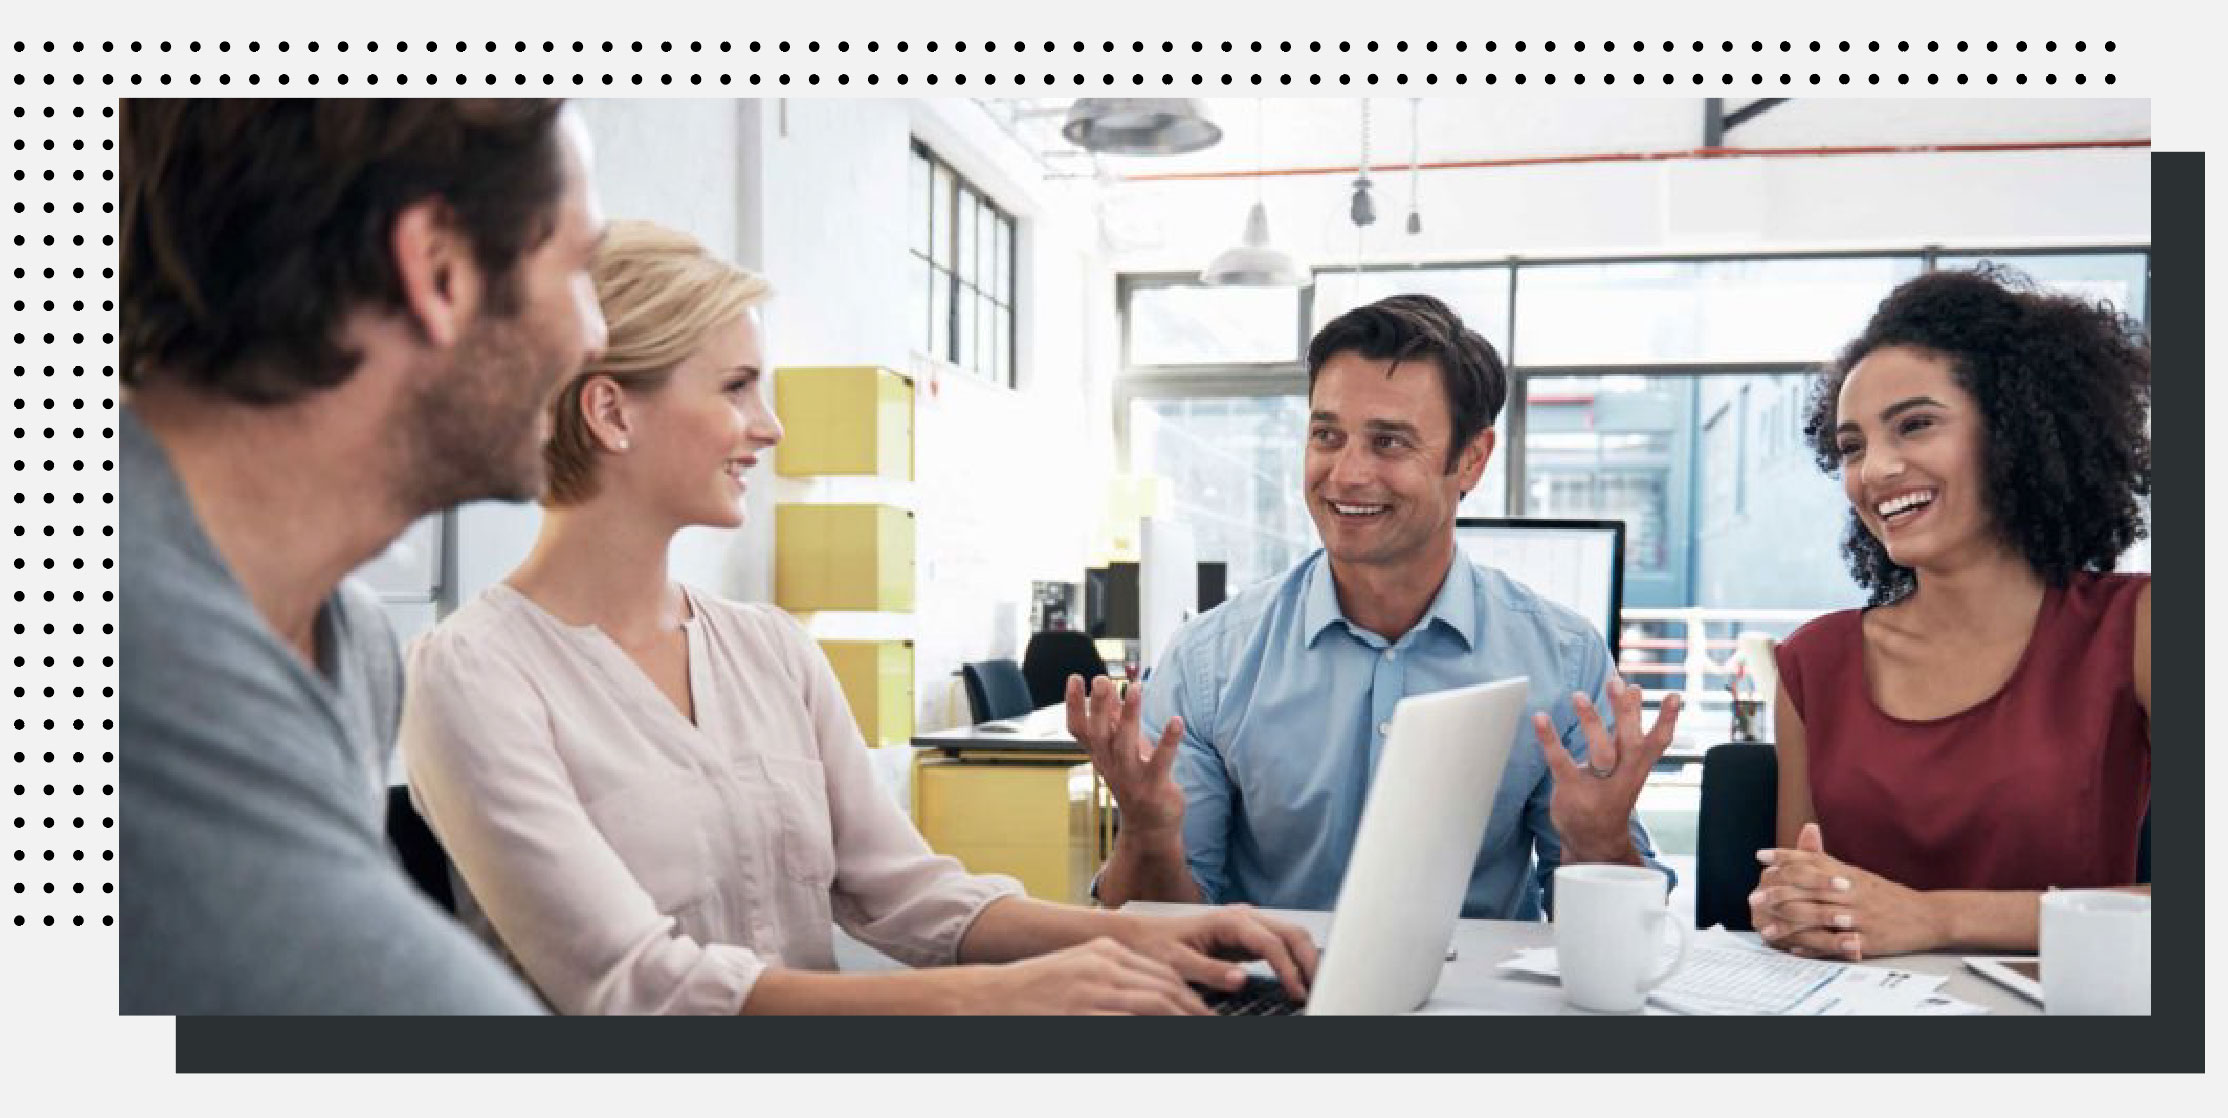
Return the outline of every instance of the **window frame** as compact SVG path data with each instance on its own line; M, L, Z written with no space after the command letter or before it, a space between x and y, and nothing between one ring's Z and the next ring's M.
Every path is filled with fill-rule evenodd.
M909 275L925 265L932 285L943 286L945 316L942 352L935 347L935 324L924 317L913 326L930 330L928 336L915 335L910 344L920 352L985 381L1012 389L1019 388L1020 352L1019 254L1022 237L1021 220L920 138L913 137L908 158L927 163L929 182L924 201L911 198L911 172L908 168L908 207L924 205L909 218L906 249ZM1003 331L988 330L977 324L969 342L961 342L962 307L984 304L994 323L1003 311ZM937 215L935 183L939 170L952 180L948 210ZM1003 352L993 351L986 359L973 351L987 335ZM1004 230L1004 251L981 252L982 242L997 246L996 230ZM980 232L979 221L986 212L996 223L987 237ZM913 245L925 225L926 255ZM948 254L949 265L937 261L939 247ZM970 243L961 244L963 228ZM939 230L946 243L937 244Z
M1218 375L1247 376L1272 376L1298 370L1304 375L1304 355L1309 337L1306 288L1291 288L1295 312L1293 357L1286 360L1263 362L1230 362L1183 364L1138 364L1132 356L1132 301L1137 291L1179 288L1213 289L1213 285L1202 283L1195 272L1157 272L1153 273L1122 273L1117 275L1118 359L1125 376L1151 377L1164 374L1179 376Z
M1479 258L1430 262L1323 265L1314 270L1318 278L1338 274L1415 271L1419 265L1437 271L1504 269L1508 270L1508 396L1501 420L1508 515L1522 515L1527 474L1524 452L1529 381L1536 377L1769 375L1814 373L1831 355L1820 355L1819 361L1674 361L1573 365L1524 364L1518 317L1525 272L1549 267L1918 258L1921 274L1937 270L1942 257L1987 257L2016 265L2019 257L2142 256L2146 280L2141 320L2148 332L2153 291L2150 244L2113 244L1995 247L1982 244L1931 244L1905 248L1872 249ZM1313 331L1311 299L1305 289L1294 290L1298 360L1263 364L1133 365L1130 347L1132 294L1147 287L1202 286L1193 272L1118 273L1116 286L1119 369L1113 394L1117 461L1135 470L1128 428L1131 401L1141 398L1248 396L1306 393L1307 380L1304 355Z
M1984 257L2014 266L2024 257L2137 256L2143 259L2144 293L2138 319L2147 338L2151 330L2155 285L2152 244L2113 243L2070 246L2030 245L2015 247L1955 244L1872 250L1675 254L1434 261L1422 265L1436 271L1466 268L1508 268L1507 353L1508 397L1500 421L1506 490L1504 516L1524 517L1531 474L1526 461L1530 384L1537 377L1679 377L1816 375L1835 354L1819 353L1814 361L1782 360L1750 362L1664 361L1586 365L1537 365L1524 363L1519 314L1526 272L1547 266L1845 259L1918 258L1920 275L1939 270L1941 258ZM1296 299L1299 361L1271 365L1137 366L1129 361L1130 292L1167 278L1196 281L1179 274L1117 275L1117 326L1121 360L1113 391L1117 462L1133 472L1138 468L1129 432L1132 402L1142 398L1295 395L1307 392L1306 345L1312 334L1312 299L1304 292ZM1410 271L1408 263L1316 267L1317 277L1349 271ZM1748 419L1737 406L1732 421L1740 425L1741 454L1755 454L1758 448L1746 444ZM1668 532L1681 526L1667 504L1663 527ZM1806 452L1792 431L1781 427L1789 448ZM1684 527L1691 532L1697 514L1690 504ZM1626 604L1632 602L1628 571ZM1698 423L1691 437L1700 439ZM1745 470L1735 476L1745 483Z

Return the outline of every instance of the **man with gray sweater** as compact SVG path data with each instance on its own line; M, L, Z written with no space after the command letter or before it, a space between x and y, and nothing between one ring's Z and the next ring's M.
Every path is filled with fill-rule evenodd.
M395 639L370 596L342 581L420 517L470 499L529 499L539 491L548 399L605 341L587 270L604 225L590 186L587 136L576 115L555 101L127 101L121 112L122 257L121 576L121 1011L128 1013L537 1013L542 1007L512 973L414 888L384 843L385 772L403 687Z

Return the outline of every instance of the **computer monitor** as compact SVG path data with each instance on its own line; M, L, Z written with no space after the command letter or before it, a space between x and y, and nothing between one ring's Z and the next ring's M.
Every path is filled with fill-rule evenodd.
M1103 567L1085 569L1083 583L1083 631L1095 638L1104 637L1109 572Z
M1132 562L1112 562L1102 571L1091 571L1099 586L1097 623L1088 630L1094 638L1134 640L1139 639L1139 564Z
M1221 605L1227 596L1227 563L1219 561L1202 561L1197 564L1197 609L1202 613Z
M1620 655L1620 626L1625 524L1619 520L1599 520L1459 517L1456 532L1458 548L1473 561L1499 570L1556 603L1575 610L1602 633L1613 659Z

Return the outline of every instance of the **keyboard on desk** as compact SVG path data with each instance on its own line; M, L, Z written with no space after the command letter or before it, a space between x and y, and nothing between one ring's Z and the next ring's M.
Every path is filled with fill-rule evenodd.
M1220 1016L1269 1016L1302 1015L1305 1006L1290 999L1280 981L1274 978L1248 974L1245 984L1236 991L1226 992L1200 986L1194 986L1210 1009Z

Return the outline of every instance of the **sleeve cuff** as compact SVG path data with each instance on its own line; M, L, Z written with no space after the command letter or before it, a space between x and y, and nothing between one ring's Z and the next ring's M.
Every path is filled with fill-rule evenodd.
M707 1016L738 1016L758 981L768 968L766 964L755 952L725 945L707 947L702 973L678 997L671 1011L676 1014Z
M991 902L1011 896L1025 896L1025 891L1017 879L1003 875L979 875L971 875L971 883L979 892L979 896L959 918L953 922L951 932L941 948L935 965L958 965L960 948L974 924ZM1094 878L1093 896L1096 892L1096 882Z

